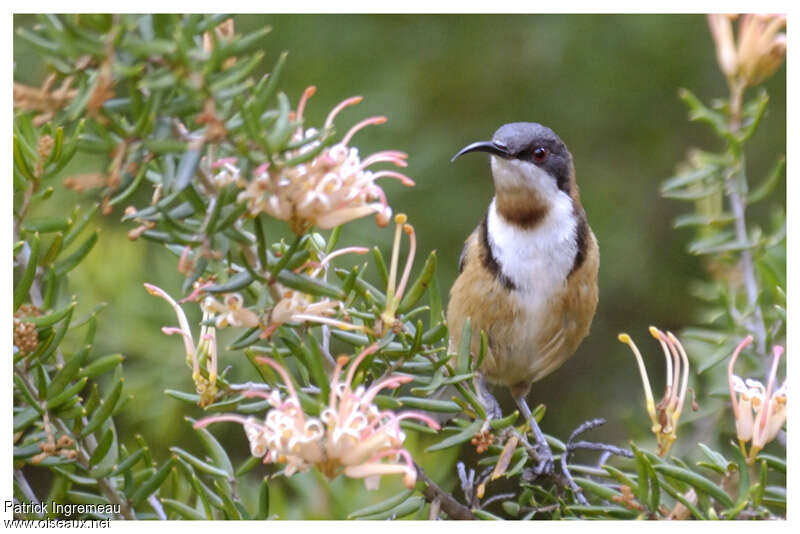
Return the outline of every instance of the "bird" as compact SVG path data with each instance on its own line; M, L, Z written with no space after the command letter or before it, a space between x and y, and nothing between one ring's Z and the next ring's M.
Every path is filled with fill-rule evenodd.
M479 395L499 413L499 406L488 391L486 382L507 387L524 417L529 421L539 456L538 471L553 470L553 456L525 400L532 384L550 374L572 356L589 331L598 303L599 246L580 200L572 156L565 144L553 130L536 122L516 122L502 125L490 140L472 143L460 150L450 162L468 153L483 152L489 154L495 194L484 217L466 241L459 260L459 274L451 289L447 312L450 352L457 350L465 322L469 317L472 332L485 332L489 345L479 370ZM474 359L480 350L480 336L472 335L470 352Z

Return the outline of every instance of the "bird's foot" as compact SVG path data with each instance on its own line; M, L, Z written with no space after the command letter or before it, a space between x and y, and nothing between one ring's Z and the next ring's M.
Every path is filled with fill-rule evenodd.
M498 402L489 390L488 385L484 376L482 373L477 373L473 381L479 401L484 408L486 412L488 420L501 419L503 416L501 408Z
M516 402L523 416L529 424L532 433L535 440L535 445L531 447L532 451L535 455L537 463L533 470L534 476L552 476L555 472L555 463L553 454L546 440L528 406L523 394L514 396Z
M553 476L555 472L555 462L554 457L547 443L537 443L535 448L538 458L536 465L533 468L533 473L536 477L543 476Z

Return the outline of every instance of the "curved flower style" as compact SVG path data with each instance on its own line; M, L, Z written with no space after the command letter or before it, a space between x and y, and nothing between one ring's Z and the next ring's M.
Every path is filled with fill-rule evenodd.
M336 311L344 307L341 301L324 298L314 302L312 296L284 288L276 283L278 293L281 297L269 312L263 332L262 337L267 338L279 327L283 324L291 322L310 322L324 324L345 330L363 330L365 327L329 317ZM368 248L360 247L347 247L330 253L318 264L310 262L300 269L314 268L309 274L313 279L320 275L331 260L341 255L349 253L364 254L368 252Z
M754 14L742 15L738 25L738 44L734 39L732 23L738 15L712 14L708 16L709 26L716 46L718 62L730 85L744 87L758 85L775 72L782 63L786 54L787 42L786 34L778 31L786 26L786 15Z
M665 357L667 370L666 377L666 386L664 395L659 404L655 404L646 369L640 351L627 333L618 335L619 340L629 346L636 357L644 388L646 400L646 408L652 422L651 430L656 435L658 447L658 455L664 457L668 452L677 436L677 428L688 388L689 363L688 358L678 338L670 332L665 333L652 326L649 330L652 336L659 341Z
M347 132L340 142L329 148L323 149L309 161L290 166L276 165L263 165L255 170L255 175L239 195L238 201L246 201L251 214L267 213L276 218L288 221L293 232L300 235L313 226L329 229L361 217L374 214L379 225L386 226L391 216L391 211L384 192L375 182L378 178L387 177L399 179L404 185L413 186L414 182L403 174L390 170L370 171L369 167L377 163L391 163L399 167L406 167L406 153L396 151L381 151L361 159L357 148L348 146L353 136L365 126L385 123L386 117L371 117L358 123ZM320 132L314 129L298 129L291 140L292 144L303 143L301 147L286 154L287 161L321 149ZM362 97L352 97L338 104L328 115L323 128L324 133L332 128L334 118L342 109L360 102ZM307 100L316 90L310 86L303 94L296 113L296 121L300 123Z
M145 283L144 288L152 295L162 298L170 304L175 312L179 323L179 327L163 327L162 331L168 335L178 334L182 336L184 341L187 362L192 368L192 376L197 392L200 396L200 406L204 407L212 403L216 397L217 391L216 383L218 367L218 359L215 328L211 326L202 325L197 348L195 346L188 320L180 305L162 289L154 285ZM205 361L208 378L204 377L201 373L201 361ZM210 318L210 313L207 309L203 312L203 323Z
M259 362L270 366L280 375L286 386L288 397L282 398L277 388L268 393L258 390L249 390L243 394L267 399L272 407L268 412L263 422L255 418L232 414L209 417L197 422L195 426L202 427L221 421L234 421L243 425L253 456L264 457L264 462L286 464L285 474L289 476L298 471L305 471L314 465L330 479L343 472L347 477L364 479L366 489L377 489L381 475L402 474L405 487L412 488L416 482L416 470L409 452L402 447L405 436L398 425L401 420L411 418L423 421L433 428L438 430L438 424L426 415L414 412L395 413L387 410L381 410L372 402L380 390L387 388L394 388L410 381L411 377L396 375L379 380L367 388L359 385L354 391L352 383L358 365L378 348L375 343L359 354L349 366L344 381L339 381L349 360L346 356L339 356L331 381L328 404L318 418L308 416L304 413L291 379L283 367L270 358L257 358Z
M744 380L733 373L735 363L741 351L753 341L752 336L747 336L736 348L732 354L728 369L728 376L732 407L736 423L737 437L743 453L750 464L754 463L757 454L768 443L774 439L786 420L787 387L785 383L773 392L779 360L784 351L783 347L777 345L773 347L773 360L766 388L761 382L749 378ZM745 449L745 443L752 441L749 454Z
M413 264L416 250L416 236L413 226L407 223L407 215L399 212L394 219L396 227L394 237L386 295L386 307L381 317L383 335L390 329L395 327L395 313L403 297ZM409 249L402 275L398 285L397 281L399 252L402 233L409 235Z

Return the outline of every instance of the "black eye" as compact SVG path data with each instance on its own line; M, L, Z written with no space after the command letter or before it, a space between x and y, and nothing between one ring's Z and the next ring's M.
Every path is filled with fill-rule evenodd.
M539 163L543 162L546 158L548 154L548 150L543 147L536 147L532 153L532 157L533 161Z

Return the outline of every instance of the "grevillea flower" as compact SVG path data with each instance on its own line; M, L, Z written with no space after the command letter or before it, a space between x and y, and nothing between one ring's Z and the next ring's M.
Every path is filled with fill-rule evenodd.
M652 326L649 330L652 336L659 341L666 360L666 384L664 396L659 403L655 404L646 369L640 352L628 334L619 334L619 340L630 347L636 358L643 384L646 400L646 408L652 422L651 430L656 435L659 456L665 457L677 436L677 428L688 388L689 363L688 358L679 340L670 332L665 333Z
M395 314L404 294L408 282L416 251L416 238L413 226L407 223L407 216L401 212L394 217L396 226L391 259L386 295L386 307L381 316L382 328L384 334L395 325ZM409 249L402 275L398 285L397 280L399 252L402 233L409 235Z
M405 185L413 186L414 182L403 174L388 170L373 171L368 168L377 163L389 163L406 168L406 154L398 151L382 151L361 159L357 148L348 146L353 136L365 126L385 123L386 117L371 117L358 123L347 132L340 142L330 147L322 148L319 130L298 128L291 140L292 145L303 144L298 148L285 153L285 162L318 152L307 161L295 164L263 165L255 170L253 178L239 196L239 202L246 201L251 214L267 213L276 218L288 221L291 229L300 236L312 226L328 229L374 213L379 225L386 226L392 213L384 192L376 183L377 178L387 177L398 179ZM322 133L330 132L335 117L342 109L360 102L362 97L352 97L338 104L328 115ZM306 102L316 90L310 86L303 94L295 114L296 122L301 123Z
M298 471L305 471L314 466L330 479L342 473L349 477L364 479L366 489L377 489L381 475L400 474L406 487L412 488L416 481L416 469L409 453L403 446L405 435L400 428L400 420L413 418L420 420L437 430L439 425L426 415L414 412L395 413L387 410L380 410L373 402L376 395L385 388L395 388L412 380L409 376L394 375L377 381L368 387L360 386L353 388L353 379L360 363L379 348L375 343L359 354L347 368L345 378L341 380L349 358L343 355L338 358L331 380L328 402L318 418L309 416L304 413L292 381L285 369L269 357L256 360L273 368L282 378L288 394L285 398L278 391L248 390L243 395L267 399L272 407L262 421L252 417L230 414L209 417L197 422L196 427L203 427L218 421L234 421L243 425L253 456L264 457L264 462L285 464L285 474L289 476Z
M753 341L752 336L748 336L736 347L729 363L728 376L732 407L736 423L737 437L743 453L751 464L755 461L756 455L768 443L774 439L786 420L786 412L787 392L786 383L774 391L778 363L784 351L783 347L777 345L773 347L773 359L766 388L761 382L749 378L744 380L733 373L735 363L741 351ZM746 453L745 444L751 440L750 453Z
M748 14L741 17L738 26L738 44L734 41L733 22L738 15L712 14L707 17L716 48L718 62L730 85L744 87L758 85L775 72L784 60L787 46L786 34L778 31L786 27L786 16L770 14Z
M224 295L222 303L211 296L206 296L202 302L201 307L206 314L215 316L216 327L223 328L228 326L250 328L259 326L259 318L257 314L243 305L243 297L238 293L229 293Z
M145 283L144 286L151 295L159 297L165 300L171 305L177 316L179 327L163 327L162 331L168 335L179 334L183 338L186 354L186 360L192 369L192 376L197 392L200 396L200 406L204 407L212 403L216 397L217 391L216 383L218 367L218 358L215 328L204 324L201 328L199 341L196 347L187 317L179 304L162 289L156 286ZM210 314L204 310L203 323L210 318ZM200 371L204 363L207 379Z
M267 316L262 337L268 337L282 324L294 322L300 323L309 322L324 324L345 330L364 330L363 326L330 317L345 306L341 301L326 297L315 301L313 296L289 289L276 284L277 291L281 298L275 304ZM318 278L332 259L347 253L365 254L369 250L363 247L347 247L330 253L319 263L310 262L299 269L306 270L310 278Z

